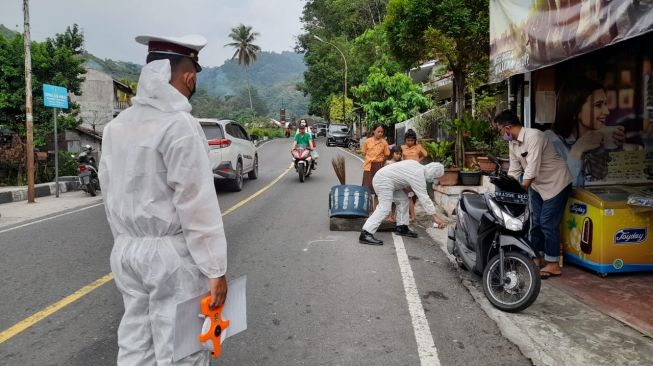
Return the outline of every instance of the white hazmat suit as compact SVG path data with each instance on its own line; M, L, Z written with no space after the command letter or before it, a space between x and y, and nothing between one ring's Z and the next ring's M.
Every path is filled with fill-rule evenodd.
M363 230L374 235L384 219L388 217L392 209L392 203L395 202L397 207L396 218L397 225L408 225L410 221L408 196L404 189L411 188L427 213L431 215L436 213L435 207L427 192L427 182L440 177L444 174L444 166L439 163L432 163L425 165L413 160L405 160L382 167L375 175L373 179L373 186L379 202L375 210L363 226Z
M116 284L123 297L125 312L118 330L118 365L172 365L175 315L177 303L208 292L208 279L223 276L227 269L225 235L209 162L207 141L198 121L190 115L191 107L186 97L169 84L171 69L168 59L148 63L143 69L139 80L137 96L132 99L133 105L108 124L103 133L103 151L99 172L107 216L114 238L114 244L110 262ZM189 365L209 365L209 352L199 352L174 364Z

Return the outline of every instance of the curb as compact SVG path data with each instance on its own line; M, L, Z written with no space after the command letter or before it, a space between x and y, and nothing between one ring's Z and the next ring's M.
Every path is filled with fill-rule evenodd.
M27 200L27 186L21 187L8 191L0 192L0 204L2 204L23 201ZM80 184L76 177L61 177L59 183L60 194L62 193L80 190ZM56 183L52 182L35 185L35 197L38 198L57 194L56 193Z

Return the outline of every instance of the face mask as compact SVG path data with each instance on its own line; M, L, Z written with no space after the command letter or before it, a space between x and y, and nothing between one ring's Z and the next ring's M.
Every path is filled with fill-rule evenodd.
M196 84L195 82L188 98L189 102L194 94L195 94L196 90Z
M511 133L507 132L505 132L502 137L503 137L504 140L509 142L513 140L513 137Z

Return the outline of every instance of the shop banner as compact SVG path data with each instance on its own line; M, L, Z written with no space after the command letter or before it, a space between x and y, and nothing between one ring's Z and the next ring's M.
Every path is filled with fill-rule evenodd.
M653 27L653 0L490 0L490 82L498 82L514 75L541 68L581 54L651 31Z

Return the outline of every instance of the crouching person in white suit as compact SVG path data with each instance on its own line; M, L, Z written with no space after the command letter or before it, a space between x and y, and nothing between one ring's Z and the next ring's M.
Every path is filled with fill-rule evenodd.
M393 201L396 205L396 233L402 236L417 237L417 234L409 229L409 200L406 190L412 189L425 210L431 217L433 221L442 227L447 224L437 216L435 207L427 192L427 184L431 184L437 178L441 177L444 173L444 166L439 163L432 163L425 165L413 160L404 160L381 168L373 178L373 186L377 196L379 204L364 225L358 241L362 244L382 245L383 241L373 237L384 219L391 213Z

